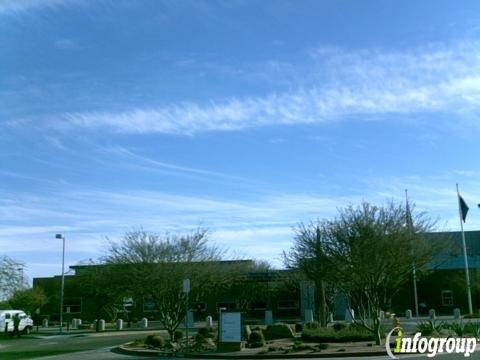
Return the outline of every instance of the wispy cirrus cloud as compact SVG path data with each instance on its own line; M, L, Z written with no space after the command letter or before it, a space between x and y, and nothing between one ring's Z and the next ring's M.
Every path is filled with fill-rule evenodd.
M61 121L52 122L51 126L61 129L96 129L101 128L122 133L146 133L191 134L212 131L231 131L265 126L326 123L357 115L366 115L361 119L371 119L378 115L435 112L467 114L478 111L480 104L480 43L472 41L446 45L439 44L400 53L377 50L368 50L349 52L339 49L319 49L309 52L314 62L310 69L311 80L291 91L247 98L233 97L207 103L195 102L183 102L150 107L134 108L121 112L100 111L67 113L60 116Z
M20 14L28 11L40 8L50 8L52 9L57 7L80 2L80 0L2 0L0 3L0 15L16 14Z

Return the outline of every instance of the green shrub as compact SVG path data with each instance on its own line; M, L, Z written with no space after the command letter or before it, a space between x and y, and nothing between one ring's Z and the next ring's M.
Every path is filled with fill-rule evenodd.
M328 344L322 343L321 343L317 345L318 350L324 350L328 348Z
M286 338L294 338L295 336L294 332L293 332L291 327L287 324L281 323L277 323L279 324L270 325L263 331L264 335L267 340L281 339Z
M310 322L305 324L305 328L310 329L316 329L321 328L321 326L319 322L313 321L314 322Z
M298 332L302 332L303 328L303 324L301 323L296 323L295 326L295 332L300 333Z
M477 313L469 314L465 315L464 318L469 319L475 319L480 318L480 312L475 312Z
M249 347L254 348L261 347L265 345L265 339L263 333L260 331L253 331L250 335L248 342Z
M423 321L417 324L417 331L422 333L422 335L427 336L429 336L433 334L437 334L443 329L451 329L451 325L447 323L438 323L434 320L426 320L428 321Z
M152 347L160 348L164 347L166 342L164 338L160 335L148 335L146 338L144 343L147 345L154 346Z
M175 341L177 341L181 340L184 336L184 334L182 330L178 329L174 331L174 337Z
M198 334L205 338L211 338L215 337L215 329L211 327L205 327L198 329Z
M348 325L344 323L339 322L335 322L332 327L335 331L339 331L347 327L348 327Z
M366 330L363 329L346 327L336 332L333 328L305 329L302 333L302 338L304 341L327 342L345 342L366 341L370 341L374 340L374 335Z

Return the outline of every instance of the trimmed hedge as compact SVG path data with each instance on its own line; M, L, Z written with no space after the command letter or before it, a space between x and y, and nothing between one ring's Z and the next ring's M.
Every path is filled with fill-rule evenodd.
M346 342L367 341L371 341L375 339L373 334L364 329L347 327L336 331L332 328L304 329L302 333L302 338L304 341L319 342L325 343L326 342Z

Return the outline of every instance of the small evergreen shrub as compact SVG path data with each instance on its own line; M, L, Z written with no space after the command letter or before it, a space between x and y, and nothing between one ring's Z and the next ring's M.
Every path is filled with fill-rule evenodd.
M287 324L281 323L277 323L279 324L270 325L263 331L264 335L267 340L281 339L286 338L292 338L296 337L291 327Z
M254 348L256 348L261 347L265 345L265 339L263 333L260 331L253 331L250 335L248 342L249 347Z
M302 332L303 328L303 324L301 323L296 323L295 326L295 332L297 333Z
M319 323L315 321L311 322L305 324L305 328L310 329L316 329L321 328L320 323Z
M184 336L184 334L182 330L178 329L174 331L174 337L175 341L177 341L181 340Z
M215 335L215 329L214 329L210 327L204 327L199 329L198 330L198 334L205 338L213 338Z
M348 325L344 323L339 322L335 322L332 327L335 331L339 331L347 327Z
M166 342L164 338L160 335L148 335L146 338L144 343L153 347L160 348L164 347Z

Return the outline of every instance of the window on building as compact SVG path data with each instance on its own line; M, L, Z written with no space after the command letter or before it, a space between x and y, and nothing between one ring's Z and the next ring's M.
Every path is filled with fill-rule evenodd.
M453 294L451 290L442 290L441 292L442 306L453 306Z
M66 313L81 313L82 311L82 299L80 298L66 298L64 299L63 308L63 312Z
M147 296L143 297L143 311L146 312L155 312L159 310L157 309L154 301L153 298L149 297L150 296Z
M235 303L233 302L217 302L217 312L221 308L225 309L222 311L228 311L235 310Z
M277 304L277 308L280 309L298 309L298 302L293 300L279 300Z
M267 309L267 305L266 302L258 301L259 302L254 302L250 304L251 311L252 310L265 310Z

